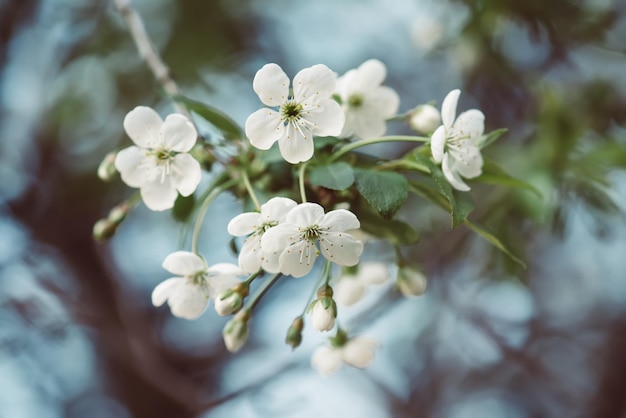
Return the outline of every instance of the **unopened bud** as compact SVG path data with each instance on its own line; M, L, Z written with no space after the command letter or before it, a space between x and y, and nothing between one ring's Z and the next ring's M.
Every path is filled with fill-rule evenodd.
M117 171L115 167L115 161L117 153L115 151L107 154L98 167L97 174L100 179L104 181L111 181L115 175L116 175Z
M214 302L215 309L219 316L225 316L233 314L237 312L242 308L243 304L243 297L234 290L230 289L217 296Z
M108 218L109 221L117 226L123 221L129 212L131 207L128 203L124 202L114 207L109 211Z
M424 274L415 268L409 267L401 267L398 272L397 285L398 288L403 295L409 297L420 296L426 291L427 285L427 280Z
M302 331L304 326L304 322L302 316L298 316L300 317L295 318L292 323L287 332L285 342L289 345L294 349L298 347L301 343L302 339Z
M101 241L105 241L111 238L114 234L116 230L117 225L110 222L107 218L101 219L97 221L94 225L93 230L93 236L95 240Z
M240 310L231 320L227 322L223 330L223 336L226 347L230 352L234 353L240 350L246 342L248 337L248 322L250 318L250 313L246 310Z
M418 132L425 133L431 133L441 125L441 117L438 109L431 105L426 104L418 106L410 113L409 124L412 129Z
M324 297L317 300L313 307L311 314L312 324L315 329L321 332L325 331L329 331L334 327L337 314L336 302L331 297Z

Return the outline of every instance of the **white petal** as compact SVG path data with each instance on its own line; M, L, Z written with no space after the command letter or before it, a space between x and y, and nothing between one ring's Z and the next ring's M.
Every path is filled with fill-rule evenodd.
M456 109L459 97L461 92L458 88L449 92L443 101L441 115L443 123L446 129L450 129L454 121L456 114Z
M240 278L234 275L226 274L222 274L210 277L207 279L208 289L208 294L209 298L214 299L219 295L229 289L234 287L241 282ZM237 266L235 266L239 270L241 269Z
M392 89L386 86L382 86L369 93L365 97L365 106L375 112L379 118L385 119L389 119L395 116L398 110L400 103L399 95Z
M261 213L260 215L263 222L276 221L280 221L284 219L289 211L297 206L297 203L291 199L283 197L274 197L261 206Z
M163 305L170 296L175 290L177 286L183 283L186 279L178 277L170 278L158 284L153 291L151 296L152 304L156 307Z
M353 238L350 234L339 232L332 232L328 233L323 233L320 239L320 245L322 253L326 259L343 266L352 266L357 264L363 251L363 243Z
M169 177L166 177L162 183L159 178L158 180L142 184L140 191L142 199L146 206L153 211L161 211L169 209L173 207L178 194L175 187L171 183Z
M294 77L293 86L295 100L306 108L311 107L322 100L327 99L332 95L335 90L336 85L337 75L325 65L318 64L311 67L303 69Z
M262 263L261 267L267 272L272 273L276 273L280 272L280 264L279 262L280 252L275 252L269 253L263 250L263 255L261 259L261 263Z
M196 189L201 180L202 170L198 161L193 158L190 154L184 153L176 155L173 159L170 166L170 174L172 183L182 196L190 196Z
M238 257L239 264L244 271L249 274L256 273L262 266L262 261L261 259L264 255L261 249L261 236L257 235L253 235L245 240Z
M291 275L294 277L303 277L311 271L319 254L317 248L313 242L306 240L302 240L284 249L279 258L280 271L286 275Z
M360 227L360 223L355 214L345 209L336 209L338 210L333 210L325 214L319 225L324 228L328 228L327 231L336 232L343 232L352 229L356 229Z
M310 128L313 134L319 136L336 136L340 134L344 125L345 119L344 113L340 105L335 100L329 99L325 99L320 102L318 107L313 108L304 111L303 117L309 122L314 125Z
M193 124L184 116L180 114L169 114L166 118L161 127L162 140L167 149L179 152L187 152L191 150L195 144L197 139L197 132Z
M460 146L454 147L450 147L449 153L450 155L448 163L450 170L457 173L466 178L474 178L480 175L482 172L483 159L479 148L475 145L471 145L470 141L464 141Z
M409 122L412 129L418 132L425 133L431 133L441 125L441 116L439 110L433 106L428 104L417 106L413 112Z
M333 299L340 305L345 306L351 306L362 299L365 289L363 283L352 276L344 276L334 287Z
M240 214L235 217L229 222L227 226L227 230L230 235L237 236L245 236L255 232L260 225L261 221L261 217L260 213L256 212L249 212Z
M296 164L301 162L308 161L313 156L314 150L314 146L311 132L307 129L297 129L293 123L289 123L285 129L285 135L278 140L280 150L281 154L286 161L292 164Z
M469 191L470 187L466 185L460 177L458 172L451 170L449 159L450 160L448 152L443 157L442 170L444 175L448 181L452 186L454 188L460 191Z
M454 123L451 130L450 136L464 138L468 137L475 146L477 141L481 137L484 131L484 125L485 115L479 110L475 109L471 109L460 114Z
M324 217L324 211L323 207L315 203L307 202L299 205L290 211L286 217L284 222L303 228L309 227L321 223Z
M360 265L357 275L358 280L371 285L381 284L385 282L389 279L389 272L386 264L378 262L365 262Z
M361 337L356 337L347 342L342 351L342 358L344 362L358 368L363 368L370 364L374 357L374 349L378 347L378 343L373 340Z
M176 289L169 297L168 302L173 315L179 317L187 319L197 319L206 309L210 299L205 289L186 280L185 282L176 287Z
M145 169L150 165L154 165L153 158L146 156L146 151L136 146L131 146L118 152L115 161L115 167L120 173L122 179L129 187L140 187L149 177L149 170Z
M341 364L341 351L325 346L316 348L311 358L311 366L323 375L328 376L337 370Z
M129 112L125 117L123 124L125 130L127 134L133 141L137 145L142 148L154 148L162 144L160 136L161 127L163 123L161 118L152 108L144 106L138 106Z
M279 113L267 108L263 108L256 111L247 118L245 125L245 132L251 143L255 147L262 150L267 150L279 139L285 135L285 128Z
M274 253L275 252L281 252L288 246L294 243L298 239L299 235L297 228L293 225L285 223L287 224L281 224L269 229L263 234L261 244L264 252Z
M202 258L193 252L185 251L177 251L168 255L163 262L162 267L171 273L182 276L192 276L207 269L206 264Z
M376 59L371 59L361 64L356 71L355 75L351 81L351 85L349 94L356 93L364 93L372 90L381 85L385 79L387 71L385 65L380 61Z
M272 107L279 106L286 101L289 93L289 78L277 64L271 63L263 66L256 74L253 81L253 88L263 103L268 106Z
M438 164L442 162L444 154L444 150L446 142L446 130L445 126L441 125L434 132L431 138L431 152L434 160Z
M341 135L344 136L349 132L361 139L368 139L380 137L387 131L387 125L385 119L374 113L366 109L359 109L355 110L347 110L347 120L352 125L348 128L344 127L345 128Z
M241 268L237 265L230 263L216 263L208 268L207 271L210 275L243 275L244 273Z
M325 309L322 303L318 300L315 304L311 313L311 321L313 326L316 330L321 332L326 331L330 331L334 327L335 323L335 315L332 303L327 310Z

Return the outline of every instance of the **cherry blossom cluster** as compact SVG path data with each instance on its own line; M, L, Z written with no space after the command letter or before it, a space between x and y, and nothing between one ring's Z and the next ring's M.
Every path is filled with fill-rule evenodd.
M318 348L311 358L311 365L325 375L332 373L343 363L362 369L372 361L378 342L366 337L349 335L337 322L339 308L357 304L370 289L382 286L390 280L389 262L361 261L365 244L354 235L362 236L361 223L347 200L340 206L330 202L323 206L319 194L310 202L306 197L306 167L318 151L315 141L329 136L333 150L322 155L322 161L332 161L361 146L393 141L396 137L384 137L389 120L404 120L411 129L428 137L397 137L399 141L422 142L430 154L428 164L412 164L430 174L437 166L451 186L460 192L471 189L462 179L474 179L482 173L481 143L484 139L484 114L475 108L455 116L460 90L453 90L444 98L441 113L431 104L420 105L401 116L397 115L400 104L398 93L384 84L387 70L382 62L372 59L340 76L322 64L303 69L291 81L278 64L267 64L256 73L252 85L264 107L248 116L243 130L247 139L237 144L243 156L250 155L248 144L261 151L269 150L277 142L281 157L290 165L299 165L298 180L301 203L296 202L294 190L284 189L278 193L249 182L250 163L241 156L223 163L222 172L200 200L192 249L175 251L165 258L162 267L174 276L157 285L152 294L152 303L157 307L167 303L174 316L190 320L198 318L212 301L218 316L233 316L225 325L223 335L227 349L234 352L242 348L248 337L250 320L260 299L276 281L289 277L318 276L312 295L287 332L286 343L295 348L300 345L307 312L312 326L320 332L337 331L328 344ZM116 170L128 186L138 189L138 195L149 209L159 211L173 208L178 198L192 195L201 183L203 167L195 157L206 148L191 120L181 114L171 114L163 120L151 107L138 106L126 115L122 126L134 145L107 156L98 171L102 179L110 179ZM197 236L206 208L218 193L245 189L247 196L239 196L255 204L256 210L235 215L225 228L240 245L237 252L238 264L218 263L210 265L198 251ZM426 291L426 278L419 268L399 259L395 276L396 289L406 296L418 296ZM93 228L97 237L110 237L139 198L121 204ZM344 185L329 185L325 190L346 190L354 181L351 170ZM255 195L255 186L271 198L261 204ZM258 287L255 282L266 275L270 277ZM253 285L258 291L250 296ZM302 283L315 283L313 278Z

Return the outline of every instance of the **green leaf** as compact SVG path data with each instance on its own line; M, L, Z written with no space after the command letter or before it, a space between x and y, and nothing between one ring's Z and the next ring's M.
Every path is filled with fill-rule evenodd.
M309 176L309 180L311 184L335 190L344 190L351 186L354 182L354 174L350 165L344 162L339 162L323 166L318 166L310 169Z
M172 210L172 216L178 221L182 222L186 222L190 217L192 213L195 206L196 201L194 193L191 195L186 197L179 195L176 200L174 206Z
M211 106L188 98L183 96L178 96L173 99L183 104L191 111L197 114L204 119L209 122L222 132L225 138L231 140L244 138L243 132L237 123L228 116L219 110Z
M377 212L385 218L389 219L397 212L408 197L408 182L406 178L398 173L361 169L354 169L355 180L357 189L370 206L374 208Z
M484 136L483 136L482 140L478 144L481 149L486 147L497 140L498 139L505 133L509 130L505 128L501 128L503 129L499 129L492 131L488 134Z
M466 219L464 223L469 228L481 236L508 256L514 261L521 265L525 270L527 267L526 265L522 260L516 256L495 236L490 232L483 226L474 223L467 219Z
M536 187L529 183L511 176L494 162L485 158L484 162L482 175L472 180L474 181L489 184L501 185L529 190L541 198L542 194Z
M410 245L419 241L419 233L410 225L404 222L396 220L391 220L383 218L377 213L372 210L369 206L364 204L355 206L354 210L361 223L360 229L367 233L380 238L386 239L391 243L397 245Z

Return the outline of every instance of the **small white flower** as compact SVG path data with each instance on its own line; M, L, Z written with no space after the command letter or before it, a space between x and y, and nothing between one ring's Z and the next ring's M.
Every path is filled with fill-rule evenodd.
M389 274L387 267L384 263L376 262L365 262L360 265L356 274L349 274L342 276L334 287L334 298L337 303L343 306L350 306L361 300L368 286L381 284L388 280Z
M252 274L263 268L266 272L275 273L279 272L279 252L264 252L262 246L262 236L266 231L282 222L289 211L297 206L296 202L290 199L282 197L274 197L261 206L261 212L249 212L238 215L230 221L227 227L229 234L236 236L243 236L250 235L246 239L241 249L239 256L239 263L242 269L247 273Z
M399 95L392 89L382 85L386 75L386 67L380 60L372 59L365 62L358 67L345 73L337 82L337 93L341 99L345 115L345 124L340 135L344 137L354 135L363 139L375 138L383 135L387 130L386 120L395 116L399 106Z
M409 121L410 127L417 132L426 133L432 133L441 123L441 116L439 110L435 107L428 104L417 106L412 112Z
M207 268L205 261L195 253L184 251L177 251L167 256L163 263L163 267L168 271L178 276L166 280L157 285L152 294L152 304L157 307L162 305L167 301L173 315L179 317L187 319L196 319L205 311L209 302L222 292L241 282L238 277L242 272L238 266L226 263L219 263Z
M371 363L374 357L374 351L379 345L377 341L363 337L355 337L350 339L343 345L339 347L329 346L322 346L317 348L314 352L311 359L311 366L327 377L334 372L344 363L357 368L364 368Z
M442 169L446 178L455 189L462 191L469 191L470 187L465 184L461 177L470 178L478 177L482 172L483 159L478 144L484 131L484 115L480 110L474 109L468 110L462 113L455 119L457 103L461 92L457 89L448 93L443 102L441 115L443 123L433 134L431 140L431 149L434 160L438 163L442 163Z
M403 295L407 297L412 297L419 296L425 293L427 286L427 277L421 272L414 268L405 266L399 269L398 273L397 284L398 288Z
M188 153L196 143L197 135L195 128L184 115L176 114L169 114L164 122L153 109L143 106L138 106L127 114L124 120L124 129L135 145L122 150L117 154L115 165L125 183L131 187L139 188L144 203L152 210L159 211L172 208L179 192L182 196L189 196L196 190L201 178L201 168L199 163Z
M351 236L346 230L359 228L360 224L357 218L352 212L342 209L334 210L324 214L324 210L320 205L313 203L302 203L290 211L287 215L284 222L266 231L262 238L262 247L267 252L280 251L279 262L280 272L286 275L301 277L309 273L320 253L317 246L318 241L324 258L341 265L348 266L356 265L363 250L363 244Z
M261 100L269 108L262 108L248 117L245 124L245 132L253 146L262 150L267 150L278 140L281 154L286 161L293 164L309 160L314 154L313 136L334 136L340 133L344 123L344 115L339 105L331 97L336 87L336 74L324 65L320 64L301 70L293 79L293 92L289 93L290 81L279 65L271 63L266 65L256 73L253 83L253 88Z
M311 318L313 327L318 331L322 332L325 331L330 331L334 327L336 315L337 315L336 306L332 299L333 298L327 298L327 307L324 307L324 302L319 299L314 302L313 308L311 312Z

